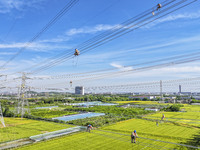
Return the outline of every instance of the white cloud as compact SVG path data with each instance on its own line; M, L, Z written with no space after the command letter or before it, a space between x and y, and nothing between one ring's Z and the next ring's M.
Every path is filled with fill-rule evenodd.
M66 32L66 35L70 36L78 34L82 34L95 33L101 31L111 30L111 29L115 28L115 29L123 27L123 26L123 25L118 24L114 25L98 24L100 25L98 25L91 27L87 27L75 28L71 29ZM174 15L170 15L166 17L162 18L157 21L154 22L150 24L145 26L145 28L148 28L156 25L157 24L169 21L172 21L180 19L193 19L200 18L200 11L193 13L186 13ZM124 27L125 28L130 28L125 26Z
M160 19L149 24L144 26L143 28L150 28L160 23L168 22L177 20L182 19L196 19L200 18L200 11L196 11L198 12L189 13L185 13L172 15L169 15L163 18L160 18Z
M14 55L16 53L10 52L0 52L0 55Z
M114 63L110 63L110 65L121 70L122 71L126 71L133 70L133 68L131 67L127 67Z
M40 43L56 43L65 42L70 40L70 38L66 36L58 36L58 37L50 39L45 39L37 41Z
M38 42L39 43L34 42L36 43L29 43L31 44L25 43L16 43L4 44L0 44L0 49L12 49L21 48L25 48L26 46L26 49L34 51L43 52L47 52L49 50L63 49L67 49L71 47L64 45L47 44L43 44Z
M21 11L26 9L27 8L36 8L36 6L43 1L45 0L0 0L0 13L9 13L13 10Z
M71 29L66 32L66 33L68 36L84 33L97 33L95 32L110 30L114 28L119 28L122 26L118 24L119 25L108 25L100 24L98 25L97 25L93 27L87 27L77 28L79 29L75 28Z
M158 20L158 24L160 22L173 21L179 19L195 19L200 18L200 11L193 13L186 13L174 15L170 15L164 18Z

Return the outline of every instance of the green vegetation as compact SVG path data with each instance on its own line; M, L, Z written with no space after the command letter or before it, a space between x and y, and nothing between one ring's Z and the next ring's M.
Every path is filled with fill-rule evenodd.
M97 149L101 150L108 149L115 149L119 150L124 149L160 149L164 148L179 149L186 149L177 144L183 144L196 146L200 146L199 141L200 134L199 130L200 120L200 106L172 104L159 103L155 101L121 101L113 101L121 104L118 106L97 106L85 108L59 105L59 108L45 109L33 109L36 107L33 101L31 108L31 115L25 114L26 117L31 119L11 118L5 118L6 128L0 128L1 142L13 140L22 138L26 138L30 136L71 127L70 125L62 124L61 123L47 122L48 121L54 121L50 118L66 115L68 115L86 112L95 112L104 113L107 115L103 116L68 121L67 123L85 126L88 124L92 124L94 128L91 133L82 132L69 135L25 146L18 148L23 150L28 149L51 149L75 149ZM128 108L118 107L122 104L123 105L128 103L145 106L162 106L166 107L160 112L145 111L144 108ZM137 130L139 137L136 144L130 144L130 134L133 130ZM13 108L7 109L8 103L6 102L3 106L3 111L5 114L9 114ZM36 105L43 106L55 105L55 102L51 104L46 103ZM76 97L76 102L81 100L82 97ZM161 119L163 113L165 116L164 120ZM56 122L62 122L64 121L53 120ZM47 120L45 121L35 121L37 120ZM170 144L169 142L177 143L175 144Z
M99 96L95 95L87 95L89 96L85 95L87 96L77 97L76 96L75 101L100 101L104 102L117 101L121 100L123 101L127 101L130 99L128 97L124 97L114 96L115 95L111 96L109 96L97 95Z
M96 112L105 113L106 115L104 116L96 117L81 119L70 121L68 121L68 123L77 125L81 125L85 126L88 124L92 124L92 125L97 127L102 126L106 124L109 124L124 120L130 119L135 117L138 115L142 115L147 114L151 111L145 111L144 109L138 108L125 108L114 106L93 106L95 107L83 108L77 108L69 107L64 110L66 110L70 111L87 112Z
M118 116L110 114L108 114L108 115L96 117L88 118L80 119L69 121L67 123L76 125L87 126L89 124L90 124L95 127L100 127L105 125L114 123L124 120L130 119L132 117L126 116L127 117L122 116Z
M91 112L99 112L108 114L112 114L128 116L133 115L131 116L142 114L146 114L150 112L148 111L143 110L145 109L137 108L126 108L115 106L93 106L95 107L83 108L72 107L68 107L64 110L71 111L76 111Z
M57 149L59 150L64 149L68 149L72 150L79 149L83 150L90 149L97 149L101 150L108 149L114 149L118 150L125 149L150 149L150 150L166 148L175 148L178 146L175 144L166 143L168 142L172 142L178 144L182 142L186 142L194 136L199 130L198 128L176 125L172 123L162 123L156 126L156 122L139 119L133 119L125 121L119 122L118 123L94 130L90 133L83 132L62 137L54 139L47 141L37 143L19 148L21 150L35 149L39 150L46 149ZM130 135L133 130L137 130L138 136L140 137L144 137L147 139L139 138L136 144L130 142ZM157 141L155 140L161 140L166 142L163 142ZM152 140L149 139L154 139Z
M192 99L191 103L200 103L200 100L198 100Z
M191 125L198 126L199 128L200 124L200 106L186 105L183 106L185 107L181 107L181 111L179 112L159 112L157 113L145 116L144 118L156 120L160 120L162 116L163 113L164 113L165 117L164 121L170 121L178 123L182 123Z
M41 134L47 132L59 130L64 129L71 127L70 125L60 124L51 122L39 121L27 119L15 118L4 118L6 126L6 127L3 128L2 124L0 124L0 142L3 142L10 141L23 138L27 138L34 135Z
M183 105L178 104L174 104L166 108L164 108L165 111L169 111L176 112L180 111L181 107L185 106Z

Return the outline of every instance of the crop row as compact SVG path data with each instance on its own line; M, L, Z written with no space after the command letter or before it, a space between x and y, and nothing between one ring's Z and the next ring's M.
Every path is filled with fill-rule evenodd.
M31 120L27 119L15 118L4 118L5 120L6 127L2 128L0 128L0 142L12 141L13 140L24 138L35 135L40 134L47 132L59 130L69 128L67 127L71 127L70 125L66 125L57 123L41 121Z
M64 149L84 149L82 150L91 149L97 149L101 150L108 149L114 149L118 150L125 149L129 150L130 149L165 149L174 148L180 143L188 142L188 139L192 139L195 134L200 130L197 128L193 128L182 126L174 125L176 124L166 123L161 124L158 126L156 126L155 122L139 119L132 119L126 121L118 122L118 123L94 130L90 133L83 132L62 137L38 143L20 148L18 148L23 150L30 149L38 149L36 150L45 149L55 149L59 150ZM130 135L133 130L137 131L139 138L136 143L130 143ZM171 144L170 142L176 143L177 145Z

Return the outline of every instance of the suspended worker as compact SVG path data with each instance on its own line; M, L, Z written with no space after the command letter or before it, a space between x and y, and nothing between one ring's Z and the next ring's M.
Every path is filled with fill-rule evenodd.
M90 130L93 128L91 124L89 124L88 123L86 132L89 132L90 134Z
M72 88L72 81L70 81L70 85Z
M157 5L157 11L161 9L159 8L162 8L162 5L160 3L158 4Z
M133 139L134 139L134 143L136 143L136 139L138 136L136 132L136 131L135 129L133 133L132 131L131 138L131 143L133 143Z
M162 6L159 2L159 4L157 4L157 8L156 9L157 11L161 9L159 8L162 8ZM152 12L152 15L155 15L154 9Z
M75 49L75 51L74 55L77 56L81 53L77 50L79 49Z

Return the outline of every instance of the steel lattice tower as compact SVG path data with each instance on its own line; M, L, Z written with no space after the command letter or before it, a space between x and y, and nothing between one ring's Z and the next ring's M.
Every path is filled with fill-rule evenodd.
M22 73L21 81L22 79L21 85L19 91L20 92L19 95L17 110L18 115L19 114L21 113L21 117L22 119L26 111L29 112L29 105L28 103L27 96L26 92L27 94L26 80L28 79L25 73ZM24 109L26 108L23 107L28 106L28 108Z
M5 126L6 128L4 121L2 109L1 105L1 101L0 104L0 120L4 128Z

